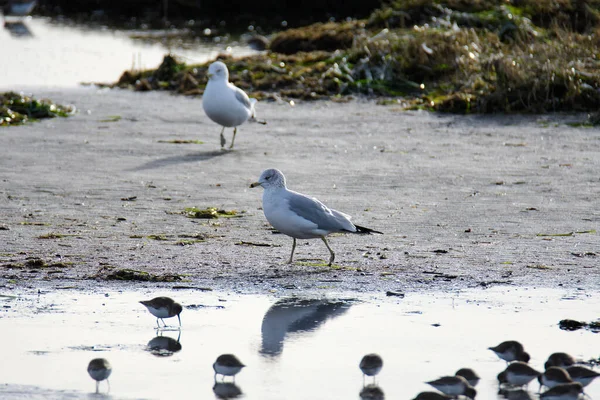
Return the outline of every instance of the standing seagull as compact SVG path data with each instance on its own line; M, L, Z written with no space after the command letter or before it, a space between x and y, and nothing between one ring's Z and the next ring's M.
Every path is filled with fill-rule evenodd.
M326 240L326 236L333 232L367 234L374 233L383 234L381 232L353 224L350 220L351 216L329 208L316 199L287 189L285 177L282 172L276 169L266 169L261 175L258 181L251 184L251 188L259 186L264 187L263 200L263 209L265 216L271 225L280 232L293 238L293 245L288 264L292 263L297 239L306 239L321 238L330 253L329 266L331 266L335 258L335 254Z
M179 326L181 326L180 314L182 311L182 306L169 297L157 297L150 300L140 301L148 310L149 312L157 318L157 324L160 329L160 326L158 320L161 319L165 327L167 326L163 319L164 318L169 318L177 316L179 321Z
M256 121L254 106L257 99L250 99L246 93L229 82L229 73L226 65L223 62L217 61L209 65L208 74L209 79L203 97L203 108L206 114L210 119L223 127L220 134L220 141L222 149L226 143L223 133L226 127L233 127L234 129L230 149L234 147L234 142L238 127L250 119L266 125L266 121Z

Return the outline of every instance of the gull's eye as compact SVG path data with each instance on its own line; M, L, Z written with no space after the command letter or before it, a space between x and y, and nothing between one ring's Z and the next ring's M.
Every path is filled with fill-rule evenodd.
M271 176L266 176L265 178L266 180L270 180L271 178Z

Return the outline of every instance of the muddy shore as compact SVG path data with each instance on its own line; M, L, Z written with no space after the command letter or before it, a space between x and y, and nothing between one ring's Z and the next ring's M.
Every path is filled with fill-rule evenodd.
M259 103L258 111L269 125L247 124L239 129L235 151L219 150L219 128L202 113L201 100L164 94L83 88L33 91L33 95L76 106L79 111L74 117L54 119L2 130L0 137L0 285L7 290L112 287L196 288L247 293L305 291L380 291L452 290L503 284L525 287L564 287L600 291L600 249L598 237L600 180L600 129L567 126L583 117L574 115L528 116L462 116L405 111L359 99L344 103L323 102ZM329 254L321 241L299 241L295 265L286 265L292 239L272 232L261 211L262 189L248 188L264 168L277 167L286 174L289 188L313 195L331 207L353 215L355 223L386 232L376 236L335 236L329 241L337 256L333 269L324 265ZM190 207L237 210L235 218L189 219L183 211ZM155 281L110 280L130 277Z

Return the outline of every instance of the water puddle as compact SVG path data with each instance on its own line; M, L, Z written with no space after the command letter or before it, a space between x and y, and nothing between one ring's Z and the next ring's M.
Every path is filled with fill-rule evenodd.
M512 338L521 341L532 357L530 364L539 370L551 352L563 351L585 360L598 357L598 334L583 330L570 332L558 329L560 319L595 320L600 306L600 296L576 291L495 288L484 290L466 290L453 293L406 293L405 298L346 294L310 297L302 296L244 295L183 290L166 292L154 289L88 294L77 291L61 291L45 294L0 297L0 329L4 334L3 360L11 360L0 364L0 398L26 399L70 398L153 399L184 398L232 398L237 395L247 399L358 399L364 381L357 364L365 353L376 352L383 356L384 366L376 381L387 399L411 399L420 391L432 390L423 382L453 373L461 367L472 367L482 378L477 387L479 399L498 399L496 376L506 365L486 348ZM177 318L166 319L169 329L156 331L156 321L138 301L156 296L168 294L184 305L181 331L177 327ZM234 353L247 367L237 375L235 382L215 385L212 363L222 353ZM96 357L106 357L113 366L109 394L94 395L95 383L86 373L87 362ZM585 388L590 398L600 398L600 379ZM529 388L532 394L537 393L538 385L534 381ZM106 381L99 386L103 394L107 391Z
M246 46L235 43L217 43L210 45L200 41L186 43L173 47L161 42L160 37L165 35L165 43L169 43L166 37L174 35L172 31L158 32L147 31L139 32L132 32L55 24L44 18L30 17L24 19L10 22L0 29L0 88L19 90L24 86L63 87L71 87L84 82L116 82L124 71L132 68L141 69L156 68L168 52L180 57L187 63L200 63L213 58L222 51L237 56L241 56L257 53Z

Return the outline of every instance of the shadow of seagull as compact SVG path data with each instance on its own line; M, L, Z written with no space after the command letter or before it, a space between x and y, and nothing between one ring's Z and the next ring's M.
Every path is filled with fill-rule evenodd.
M193 153L163 158L148 162L138 167L130 169L130 171L139 171L143 170L160 168L179 164L206 161L211 159L229 154L236 154L232 151L217 150L219 151L212 151Z

